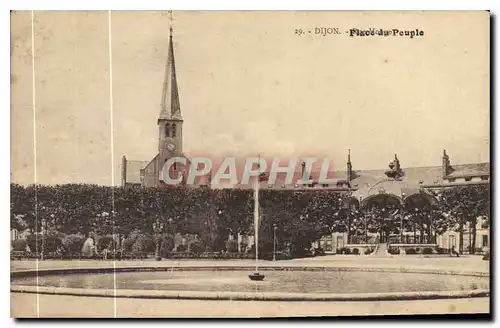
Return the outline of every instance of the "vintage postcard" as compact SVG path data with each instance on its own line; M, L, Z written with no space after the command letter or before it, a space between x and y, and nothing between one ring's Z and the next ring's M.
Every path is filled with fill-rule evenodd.
M456 314L490 314L490 13L486 11L397 12L271 11L15 11L11 12L11 316L17 318L240 318L372 316Z

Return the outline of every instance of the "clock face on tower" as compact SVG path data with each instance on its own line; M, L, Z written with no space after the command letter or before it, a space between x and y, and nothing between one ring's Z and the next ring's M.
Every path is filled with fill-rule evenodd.
M177 148L176 147L174 143L170 142L168 143L167 144L167 149L172 152L173 151Z

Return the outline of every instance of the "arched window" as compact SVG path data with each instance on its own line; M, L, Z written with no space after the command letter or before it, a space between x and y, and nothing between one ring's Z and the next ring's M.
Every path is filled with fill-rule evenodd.
M167 123L165 129L165 137L169 137L170 135L170 125L171 124Z
M176 137L176 124L174 124L176 123L172 124L172 137Z

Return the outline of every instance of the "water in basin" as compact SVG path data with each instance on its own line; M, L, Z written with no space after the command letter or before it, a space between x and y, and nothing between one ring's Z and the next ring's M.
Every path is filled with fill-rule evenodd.
M259 292L320 293L366 293L432 291L468 290L477 289L489 289L489 278L483 277L413 273L365 272L334 271L330 272L290 271L275 271L263 272L266 276L264 281L260 282L249 281L248 276L250 272L240 271L158 271L154 272L128 272L116 273L116 285L118 289L151 290L216 291ZM113 289L114 283L114 273L104 274L78 274L51 276L39 276L39 286L94 289ZM37 286L36 277L12 279L12 284Z

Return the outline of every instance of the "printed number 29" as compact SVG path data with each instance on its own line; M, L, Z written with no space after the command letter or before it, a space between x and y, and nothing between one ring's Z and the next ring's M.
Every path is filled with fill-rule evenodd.
M293 34L300 35L304 34L303 30L301 29L295 29L295 33Z

